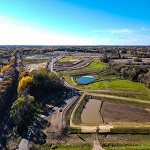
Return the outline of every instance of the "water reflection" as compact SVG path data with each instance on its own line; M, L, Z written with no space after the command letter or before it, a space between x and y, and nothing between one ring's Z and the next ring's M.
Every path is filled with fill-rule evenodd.
M76 79L78 82L83 84L86 83L93 81L95 78L92 76L82 76Z
M129 106L121 104L117 104L108 102L103 102L100 100L90 99L86 104L81 115L81 120L83 123L90 124L96 124L114 122L149 122L150 120L150 112L142 108L134 107Z
M90 99L88 103L87 101L85 108L84 108L82 113L81 116L81 121L84 123L89 123L93 124L91 123L95 124L93 123L97 124L102 123L102 122L99 109L101 105L102 102L100 100Z

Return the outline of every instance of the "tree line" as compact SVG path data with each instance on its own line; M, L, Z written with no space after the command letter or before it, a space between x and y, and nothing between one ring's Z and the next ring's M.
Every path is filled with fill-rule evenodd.
M66 88L61 81L57 75L51 72L46 71L44 68L40 67L39 66L38 70L33 70L32 72L26 71L24 71L20 72L19 77L18 87L17 92L18 90L18 96L17 100L13 103L11 109L10 114L12 121L12 125L16 127L18 131L22 131L22 129L26 128L33 120L35 116L36 113L38 113L38 109L40 106L41 99L39 98L41 97L48 94L48 95L61 93L61 91L65 91L67 89Z

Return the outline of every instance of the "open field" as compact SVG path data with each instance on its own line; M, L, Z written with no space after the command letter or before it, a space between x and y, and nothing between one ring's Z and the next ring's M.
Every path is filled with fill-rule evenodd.
M74 57L79 58L90 57L95 58L99 58L103 56L103 54L99 53L91 53L77 52L73 52L70 54Z
M32 56L27 56L25 57L24 55L24 60L31 59L31 60L38 59L49 59L49 57L45 55L34 55Z
M64 71L61 72L63 75L66 81L68 82L76 88L80 90L96 90L93 92L97 92L98 93L98 90L109 90L108 94L113 95L124 97L126 97L147 100L149 101L150 99L150 90L143 84L138 82L134 82L130 80L126 80L122 78L122 75L115 72L110 68L109 69L108 64L101 62L100 59L93 58L93 60L90 64L85 67L78 69L74 70ZM83 75L93 75L95 78L95 80L90 83L84 84L80 84L77 82L76 81L76 77L82 76ZM116 59L114 60L118 60L120 59Z
M136 107L131 107L126 105L120 104L111 103L107 102L104 102L102 107L101 110L101 114L104 120L104 123L115 122L137 122L135 123L142 122L150 122L150 112L144 109Z
M99 135L100 143L102 143L103 148L105 148L107 150L125 150L123 149L132 150L139 150L143 149L144 150L148 150L150 149L150 145L149 140L150 142L150 136L148 135L141 135L125 134L110 134L106 137L108 138L102 137L104 135Z
M70 70L68 71L73 70L77 70L89 65L91 63L92 59L90 58L80 58L76 59L78 58L74 58L71 56L67 56L65 57L64 57L58 61L54 63L54 70L59 71Z
M23 63L26 67L26 65L35 64L43 63L48 62L50 58L46 56L42 55L41 56L39 55L35 55L33 56L27 56L25 57L24 55L22 62L23 60Z
M73 57L69 55L64 56L63 58L59 59L59 62L66 62L72 60Z
M147 133L149 130L150 122L149 118L150 114L145 108L149 108L150 107L149 103L150 99L150 90L143 84L138 82L134 82L129 80L123 80L123 79L120 74L118 74L112 70L110 70L112 69L106 66L108 65L101 62L101 61L97 59L93 59L93 60L90 64L85 67L81 69L72 70L68 71L61 71L64 76L65 80L78 89L81 90L85 91L89 95L93 93L101 95L101 99L105 101L105 102L102 108L102 114L104 118L104 124L109 123L106 125L108 125L112 126L116 128L121 127L121 125L125 124L126 125L122 128L127 131L126 133L130 132L132 129L128 131L126 127L130 128L131 127L135 128L137 125L138 127L139 128L136 130L132 132L137 132L138 129L140 129L139 132L142 132L142 128L143 130L145 129ZM81 131L83 131L84 126L88 132L88 126L93 127L99 125L97 124L83 124L81 120L81 114L87 102L83 101L82 101L76 110L74 115L73 122L77 128L81 127ZM83 84L76 82L76 78L83 75L91 75L95 77L95 81L90 82L92 83Z
M107 66L99 60L98 59L94 59L92 63L90 63L87 67L94 69L105 67L104 68Z
M115 100L113 103L112 101L112 105L116 105L109 109L108 113L106 108L103 109L103 104L101 107L101 112L100 114L104 121L103 123L98 124L90 123L86 124L81 121L81 115L84 108L87 109L85 105L86 105L85 97L83 97L87 95L84 94L79 101L78 101L76 106L72 112L70 119L70 126L78 129L80 128L82 133L83 132L95 132L98 126L100 130L100 132L104 132L121 133L132 133L137 134L144 133L142 134L150 133L150 123L149 119L150 113L148 110L141 107L140 106L141 104L139 103L137 107L130 106L130 104L123 104L125 105L119 104L115 104ZM106 98L104 102L104 103L107 102ZM114 108L113 112L114 113L110 112ZM106 114L103 112L104 110L106 113ZM118 106L119 108L115 107ZM103 98L100 99L103 100ZM106 119L109 118L109 120ZM94 113L93 116L94 118ZM116 117L116 121L115 119Z
M35 64L47 62L50 60L48 59L26 59L24 60L23 61L24 66L25 65L30 64Z
M46 68L45 67L47 63L48 62L43 62L45 63L32 64L30 64L26 65L26 69L30 71L31 73L32 70L36 70L40 67Z
M39 145L35 145L36 148L38 148L38 150L47 150L51 149L62 150L91 150L92 147L91 144L86 143L84 144L68 144L70 145L64 144L52 144L54 145L49 144Z
M101 62L101 61L97 59L93 59L93 61L91 61L88 65L82 66L83 65L79 66L82 67L74 70L64 71L62 71L63 75L68 75L66 76L75 75L87 74L91 74L95 73L93 74L97 73L96 74L100 72L102 69L106 69L107 64L106 66L106 64Z
M98 81L84 85L77 85L75 81L71 77L67 76L64 76L65 80L75 87L80 90L94 90L95 93L97 89L97 93L99 93L98 89L99 90L109 90L110 92L108 94L120 96L127 97L135 98L139 99L148 100L149 102L150 98L150 90L142 84L138 82L135 82L127 80L118 80L118 79L110 81Z

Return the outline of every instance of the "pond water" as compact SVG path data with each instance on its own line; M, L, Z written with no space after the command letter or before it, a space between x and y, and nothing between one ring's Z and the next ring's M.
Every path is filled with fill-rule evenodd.
M95 78L92 76L82 76L76 79L79 83L84 83L82 84L87 83L93 81Z
M150 122L150 111L143 108L135 107L122 104L111 103L109 102L103 102L102 104L102 100L90 99L86 104L81 115L81 121L86 124L96 124L114 122ZM101 111L100 109L101 107Z
M85 108L84 108L82 113L81 116L81 121L84 123L88 123L95 124L93 123L97 124L102 123L101 116L99 110L100 107L102 102L100 100L90 99L88 103L87 101Z

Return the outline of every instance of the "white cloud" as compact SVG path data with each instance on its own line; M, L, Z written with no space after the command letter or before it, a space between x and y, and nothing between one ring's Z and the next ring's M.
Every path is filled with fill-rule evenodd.
M7 18L8 19L2 20L0 22L0 45L9 45L13 44L18 45L16 44L23 45L90 45L94 44L91 42L93 42L91 38L83 37L77 37L55 33L53 32L46 32L39 28L34 28L33 24L34 26L38 25L38 24L34 22L29 26L26 25L26 26L16 22L11 22L13 21Z
M91 31L95 33L99 33L112 34L131 34L135 31L128 29L110 29L106 30L97 30Z
M125 29L122 29L118 30L113 30L112 29L111 34L132 34L133 32L133 30Z
M0 20L2 20L6 18L6 16L0 16Z
M109 38L100 38L97 40L97 44L98 43L101 45L106 45L110 43L111 39Z
M58 33L53 31L46 32L40 28L40 24L39 24L35 22L34 21L30 23L25 22L20 22L16 20L10 18L6 16L0 16L0 45L119 45L150 45L150 36L144 34L145 30L149 30L148 29L143 27L143 30L142 28L138 30L123 29L119 29L99 30L94 30L93 33L96 33L90 36L81 36L83 37ZM97 33L101 33L99 34L95 34Z

